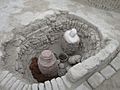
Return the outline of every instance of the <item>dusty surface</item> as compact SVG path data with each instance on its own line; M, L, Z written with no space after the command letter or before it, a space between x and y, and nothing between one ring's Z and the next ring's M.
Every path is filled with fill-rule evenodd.
M86 6L84 3L79 0L0 0L0 38L1 38L0 42L3 42L9 38L6 38L10 35L11 37L12 35L10 32L13 28L18 27L22 25L26 25L38 18L41 18L42 16L42 12L43 12L50 9L56 9L67 10L72 12L78 15L87 20L95 25L99 27L100 30L111 37L117 39L119 42L120 40L120 13L113 12L109 11L105 11ZM104 82L104 84L103 84L95 90L119 90L120 88L120 80L119 82L120 74L120 70L118 73L109 80Z
M94 90L120 90L120 71L118 71L113 77L108 80L107 80L103 83L96 89Z

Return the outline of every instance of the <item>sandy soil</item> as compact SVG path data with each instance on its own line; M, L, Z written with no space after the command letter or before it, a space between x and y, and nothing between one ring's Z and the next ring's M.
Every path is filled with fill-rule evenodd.
M36 19L41 17L42 12L43 12L50 9L58 9L71 11L73 13L82 17L95 25L100 29L102 33L107 35L120 41L120 13L118 13L110 11L106 11L98 9L92 7L88 7L82 0L82 2L79 0L0 0L0 39L1 37L0 42L4 42L4 41L8 40L8 36L11 36L11 34L10 32L13 28L28 24ZM104 82L101 86L96 89L97 90L120 90L120 84L119 80L120 76L120 70L118 73L109 80Z

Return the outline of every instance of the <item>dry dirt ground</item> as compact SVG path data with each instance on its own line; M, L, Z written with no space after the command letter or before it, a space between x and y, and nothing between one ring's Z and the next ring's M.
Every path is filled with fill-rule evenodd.
M50 9L54 9L67 10L76 14L97 26L102 32L103 33L111 37L117 39L120 43L120 13L118 13L110 11L106 11L98 9L92 7L88 7L82 0L0 0L0 42L4 42L3 41L8 39L7 36L10 35L10 31L16 27L18 27L22 25L26 25L30 23L30 22L35 20L36 19L40 18L43 12ZM114 75L111 79L106 81L95 90L120 90L120 71L115 75Z

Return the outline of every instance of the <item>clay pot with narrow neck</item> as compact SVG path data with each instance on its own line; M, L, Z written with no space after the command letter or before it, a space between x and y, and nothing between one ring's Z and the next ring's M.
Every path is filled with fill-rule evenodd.
M77 30L75 29L71 29L73 30L68 30L65 32L61 41L62 43L61 42L61 47L66 54L71 55L75 53L79 48L80 40L79 36L77 34Z
M42 74L43 74L47 77L53 77L57 76L58 70L58 65L57 60L53 53L51 52L53 51L48 50L44 50L39 57L38 62L38 66Z

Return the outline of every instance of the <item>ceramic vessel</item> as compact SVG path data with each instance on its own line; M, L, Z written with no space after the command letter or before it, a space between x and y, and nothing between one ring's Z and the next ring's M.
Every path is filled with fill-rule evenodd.
M74 52L78 50L79 46L80 40L79 36L77 34L77 30L73 28L72 30L68 30L65 32L61 42L62 42L61 45L62 48L65 53L69 55L73 54Z
M38 60L38 66L42 74L43 74L47 77L53 77L57 76L58 69L58 65L57 60L53 53L51 52L53 51L48 50L44 50L41 54Z

